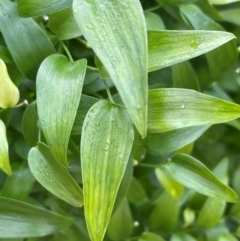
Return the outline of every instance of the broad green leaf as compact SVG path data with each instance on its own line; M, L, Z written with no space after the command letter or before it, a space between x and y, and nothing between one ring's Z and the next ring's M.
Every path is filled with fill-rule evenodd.
M49 16L49 26L51 30L55 33L60 40L66 40L78 37L82 35L82 34L78 26L74 17L72 8L68 8L54 13Z
M149 98L148 129L150 133L162 132L176 129L186 127L194 126L209 125L218 123L222 123L230 121L240 117L240 105L236 104L191 90L170 88L166 89L162 88L163 89L156 89L149 91Z
M132 123L126 111L105 100L101 100L91 107L84 121L81 142L81 158L82 172L84 191L84 198L85 214L88 230L92 241L102 241L108 224L110 219L114 204L129 158L134 136Z
M162 166L157 166L159 167L155 169L155 173L159 181L168 193L177 200L180 200L184 192L184 187L171 176L164 165L160 165Z
M148 30L164 30L165 28L165 26L160 16L154 13L150 12L144 12L145 19L146 21L146 25Z
M42 61L49 55L55 52L53 45L42 30L34 20L30 18L24 19L19 17L17 9L17 5L11 1L7 0L1 0L0 5L0 28L10 52L14 60L19 68L27 77L31 78L35 78L38 69Z
M238 240L233 234L229 233L228 234L224 234L220 235L219 240L217 241L238 241Z
M36 107L36 101L34 101L28 106L24 113L22 124L23 133L26 141L29 146L32 147L36 146L38 141L39 135L39 128L37 123L38 121L38 117Z
M179 206L178 201L171 196L168 192L164 191L161 195L159 199L157 204L154 206L149 215L148 220L148 225L150 230L152 231L171 232L175 226L177 222L179 213Z
M2 59L5 63L9 64L13 64L14 62L10 53L8 49L9 48L3 47L5 46L0 45L0 59Z
M171 241L197 241L194 237L186 233L181 233L179 234L173 234L170 240Z
M8 74L8 72L5 63L0 59L0 101L0 108L6 109L7 108L15 106L19 100L19 90L11 80Z
M11 167L9 162L8 149L8 143L6 133L6 129L5 125L0 118L0 167L6 174L11 175L12 173Z
M90 96L84 95L82 95L81 98L74 122L72 129L71 135L77 135L81 134L82 130L82 126L85 118L89 110L99 99Z
M149 53L148 66L148 71L150 72L166 67L170 66L175 64L198 56L208 52L218 47L235 38L235 36L231 33L220 31L194 31L188 30L184 31L168 30L163 31L148 31L148 49Z
M232 2L237 2L240 0L209 0L210 4L220 5L225 4L234 3Z
M173 84L173 86L177 88L192 89L197 91L201 90L200 89L197 76L194 70L191 65L188 61L183 61L185 62L182 62L172 66Z
M219 13L224 20L228 22L230 22L239 26L240 26L240 7L233 7L235 8L226 9L219 11Z
M209 127L210 126L193 126L195 127L190 127L182 128L174 130L161 133L149 133L146 138L147 139L142 140L143 145L146 146L148 153L155 156L163 156L171 153L177 150L198 139Z
M126 198L124 198L116 211L115 211L110 220L107 231L107 234L110 239L114 241L123 240L127 239L131 234L133 229L133 222L131 212Z
M236 61L238 56L236 48L236 44L232 41L206 54L207 59L210 70L213 77L216 77L223 70L234 64ZM189 4L190 5L181 5L180 8L181 13L195 30L211 30L224 31L224 29L218 24L210 18L201 12L201 11L197 6Z
M184 154L176 154L166 165L167 169L172 176L179 182L185 186L205 195L213 197L222 199L229 202L237 202L238 198L237 194L229 187L224 184L204 165L196 159L188 155Z
M28 161L30 169L33 175L42 186L55 195L59 198L65 201L74 206L79 207L83 206L83 195L82 190L64 167L61 166L54 158L48 147L42 143L38 143L38 146L31 149L30 153L29 151Z
M138 240L139 241L165 241L163 238L156 234L149 232L144 232L140 237Z
M67 155L67 149L72 127L75 119L81 96L82 89L86 68L86 60L84 59L73 62L70 62L65 56L58 54L50 56L44 60L38 72L37 79L37 105L40 124L42 130L53 155L58 162L64 166L68 166Z
M22 201L26 199L32 189L33 183L34 183L34 179L29 169L26 165L16 165L16 163L13 167L13 171L12 175L8 177L3 188L1 192L1 196Z
M18 0L18 10L21 17L34 17L48 14L54 12L56 12L63 9L71 6L72 2L72 0L60 0L62 1L56 0L41 1L35 0Z
M29 204L11 199L0 197L0 237L6 239L10 238L39 237L51 234L69 225L72 220L63 216L56 214L45 209L30 205Z
M109 73L137 129L144 138L147 132L147 93L148 89L147 84L147 36L146 25L142 8L139 0L133 0L129 2L118 0L111 1L99 0L94 1L82 0L74 0L73 3L74 14L77 22L83 34Z

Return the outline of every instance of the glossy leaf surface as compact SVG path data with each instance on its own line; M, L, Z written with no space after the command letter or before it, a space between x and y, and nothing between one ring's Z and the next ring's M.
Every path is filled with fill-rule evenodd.
M41 1L35 0L18 0L18 10L22 18L23 17L32 17L44 15L54 12L56 12L60 10L71 6L72 2L72 0L60 0L62 1L56 0Z
M72 205L80 208L83 204L83 195L82 190L71 176L68 171L57 162L54 158L49 149L46 145L42 143L38 143L38 146L31 149L30 153L29 151L28 161L30 169L33 175L42 186L55 195L59 198L62 199Z
M102 241L105 232L110 219L117 193L127 165L134 137L133 128L131 121L126 111L114 105L107 101L102 100L93 105L89 111L84 121L81 142L81 155L82 173L84 190L84 201L86 221L92 241Z
M0 120L0 167L6 174L11 175L12 173L11 167L9 162L8 149L8 143L6 133L6 129L5 125L1 119Z
M136 127L141 135L145 138L147 130L147 93L148 89L147 84L147 36L146 25L142 8L140 2L137 0L126 2L120 0L108 1L102 0L92 1L73 0L74 14L77 22L85 37L107 70L111 77Z
M71 131L80 101L82 89L86 68L86 61L85 59L74 62L70 62L65 56L59 54L55 54L44 60L38 72L37 79L37 100L38 114L41 128L53 155L58 162L64 166L68 166L67 155L67 149Z
M8 47L11 54L14 60L21 71L28 77L33 79L36 77L36 73L42 61L49 55L55 52L53 45L42 30L34 20L30 18L24 19L19 17L16 4L11 1L7 0L1 0L0 5L0 28Z
M19 99L19 91L17 87L15 85L10 78L8 73L7 68L4 62L0 59L0 87L1 85L0 92L0 108L4 108L3 109L15 106L17 103Z
M181 183L185 186L205 195L225 200L229 202L237 202L238 198L237 194L229 187L224 184L204 165L196 159L188 155L184 154L176 154L166 165L168 171L177 181Z
M67 218L44 209L21 202L6 198L0 197L0 238L10 238L33 237L38 237L47 235L55 232L67 226L71 223L71 219Z
M149 91L149 104L148 127L149 132L162 132L185 127L190 126L210 125L213 124L227 122L240 117L240 105L239 105L220 99L191 90L170 88L166 89L162 88Z

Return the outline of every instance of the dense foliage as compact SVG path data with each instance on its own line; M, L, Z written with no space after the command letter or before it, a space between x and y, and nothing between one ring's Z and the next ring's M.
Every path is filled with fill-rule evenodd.
M235 0L112 0L20 0L16 1L0 0L0 199L0 240L33 241L43 240L56 241L132 241L234 241L240 239L240 184L239 144L240 134L240 62L238 57L240 41L240 2Z

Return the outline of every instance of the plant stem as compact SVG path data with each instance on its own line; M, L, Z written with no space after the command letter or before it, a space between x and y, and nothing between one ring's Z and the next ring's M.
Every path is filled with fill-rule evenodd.
M66 46L62 41L61 44L65 51L70 61L70 62L74 62L74 61L70 53L70 52Z
M91 49L91 47L88 42L87 42L80 38L76 38L76 40L86 47L86 48Z
M155 6L144 11L147 12L152 12L157 10L161 8L162 6L163 5L159 5Z
M142 163L138 163L138 166L140 166L152 168L157 168L160 164L155 165L157 164L150 164Z
M104 84L107 92L108 97L111 103L115 104L115 103L113 99L110 91L109 88L105 79L103 79Z
M98 71L98 68L93 67L91 66L87 66L87 68L94 71Z

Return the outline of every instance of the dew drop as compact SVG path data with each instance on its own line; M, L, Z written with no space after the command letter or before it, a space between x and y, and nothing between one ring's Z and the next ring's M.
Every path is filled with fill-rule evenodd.
M181 109L184 109L185 107L184 103L181 107Z

